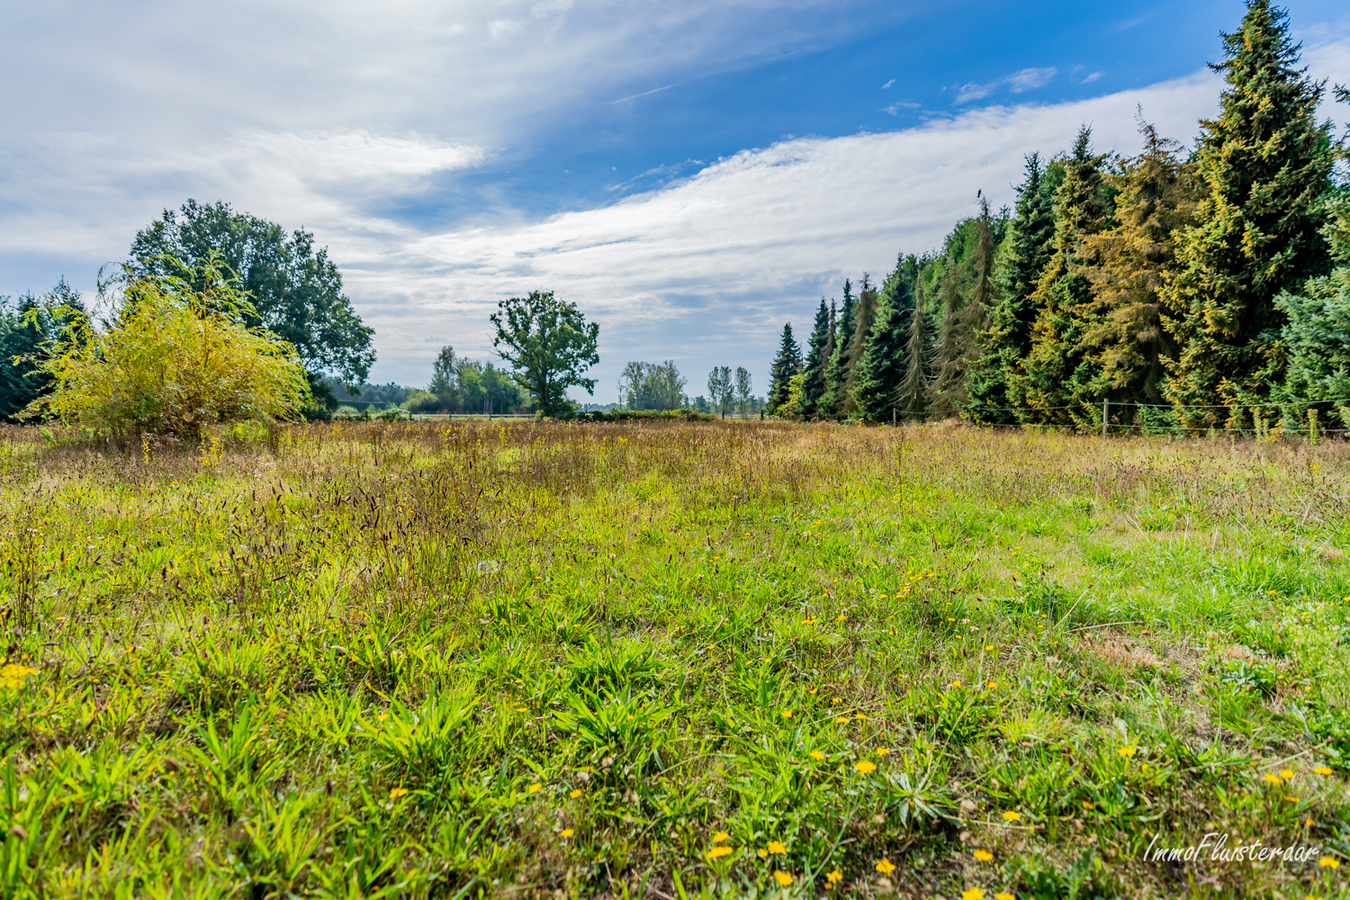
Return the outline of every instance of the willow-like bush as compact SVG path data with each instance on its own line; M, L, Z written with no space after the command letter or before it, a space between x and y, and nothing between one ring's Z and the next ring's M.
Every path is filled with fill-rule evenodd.
M243 324L251 307L246 296L212 264L207 264L206 290L194 291L188 278L138 275L123 276L121 297L108 324L101 328L84 319L62 342L50 348L38 366L53 377L52 390L29 406L29 416L46 416L102 434L121 435L144 432L195 435L208 425L245 420L267 422L293 418L310 396L306 375L294 347L263 330Z

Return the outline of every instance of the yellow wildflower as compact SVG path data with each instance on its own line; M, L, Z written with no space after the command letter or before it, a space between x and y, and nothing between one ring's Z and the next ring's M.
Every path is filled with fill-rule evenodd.
M973 856L978 860L984 862L990 862L993 858L993 854L986 850L982 849L978 849L974 851Z
M1333 770L1329 767L1325 766L1319 766L1314 769L1314 773L1321 775L1328 775L1332 774Z
M1015 894L1008 892L1001 892L994 895L995 900L1016 900Z
M975 887L962 891L962 900L983 900L984 896L983 890L976 887Z
M793 883L793 876L790 874L780 870L773 873L775 879L780 885L785 887Z
M784 710L780 712L783 718L791 718L794 713L790 710Z
M724 846L717 846L708 851L707 856L709 860L711 860L727 856L733 852L732 848Z
M568 828L564 829L560 832L561 837L566 838L571 838L574 834L574 829Z
M813 759L817 761L822 761L826 758L824 753L817 750L812 750L808 755Z
M827 887L831 888L838 882L842 881L843 877L842 872L836 868L837 869L831 871L826 875L827 881Z
M1004 811L1002 814L1003 819L1008 822L1015 822L1020 820L1021 816L1019 812L1013 811Z
M1136 755L1137 748L1133 746L1119 748L1116 752L1123 757L1130 758Z
M410 793L407 789L399 787L391 790L389 795L391 800L397 799Z
M1273 773L1265 773L1264 778L1267 782L1276 785L1282 784L1282 779L1277 775Z
M854 769L860 773L866 775L876 770L875 764L867 760L863 760L854 764Z
M766 849L768 854L773 855L783 855L787 853L786 846L777 840L769 842Z
M540 792L542 788L542 784L537 782L531 784L527 789L527 793L534 794Z
M884 875L889 875L896 869L895 865L888 860L883 858L876 863L875 869Z
M889 748L881 747L882 748L877 748L876 752L878 756L883 756L887 755L891 752Z
M569 797L573 799L580 798L583 794L582 789L578 788L569 792Z
M1082 806L1084 810L1088 810L1090 811L1095 809L1095 803L1087 801L1082 801Z
M712 841L715 843L722 843L728 840L730 836L728 832L716 832L712 837Z
M835 719L836 724L841 724L849 722L853 720L848 716L840 716Z
M1339 861L1331 857L1322 857L1319 861L1319 867L1324 868L1336 869L1340 865Z
M1279 772L1280 776L1286 780L1292 780L1295 774L1293 770L1285 769Z

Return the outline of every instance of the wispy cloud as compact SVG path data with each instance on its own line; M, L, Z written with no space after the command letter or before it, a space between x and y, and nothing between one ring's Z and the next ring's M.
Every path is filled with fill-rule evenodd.
M882 91L888 89L896 83L896 79L892 78L881 87Z
M1080 83L1083 84L1090 84L1100 79L1105 74L1099 71L1091 73L1083 78Z
M1045 68L1027 68L987 83L969 83L962 86L954 102L958 105L983 99L1005 87L1013 94L1021 94L1047 85L1058 74L1058 69L1054 67Z
M664 86L649 90L611 101L612 104L619 104L665 91L678 85L670 84Z
M893 116L897 116L901 110L908 110L917 109L921 107L920 103L913 101L899 101L883 108L883 111Z

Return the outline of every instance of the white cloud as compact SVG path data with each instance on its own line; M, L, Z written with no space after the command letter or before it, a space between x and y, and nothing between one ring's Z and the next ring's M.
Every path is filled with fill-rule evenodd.
M1199 117L1213 113L1219 89L1218 76L1205 72L1175 82L1076 103L985 108L906 131L828 139L799 139L719 160L676 186L621 200L608 207L569 213L514 227L470 229L383 245L346 268L354 297L382 298L365 306L389 357L425 361L404 379L425 380L432 356L443 342L470 354L491 354L487 317L499 299L537 289L552 289L602 324L599 396L612 398L614 378L628 359L676 358L700 392L703 374L715 364L747 365L762 380L784 319L806 328L812 305L823 294L837 296L844 277L885 277L899 251L920 252L938 244L960 216L974 214L977 189L999 204L1012 204L1025 153L1067 150L1080 123L1093 123L1097 149L1136 152L1135 105L1165 134L1189 140Z
M891 87L896 83L896 79L892 78L888 82L884 84L881 88L883 90L889 89Z
M1094 82L1101 78L1104 73L1099 71L1100 72L1094 72L1088 75L1081 80L1080 84L1089 84Z
M1014 94L1019 94L1045 86L1052 80L1059 70L1054 67L1045 68L1027 68L985 84L969 83L961 87L954 102L959 105L986 98L1001 88L1006 87Z

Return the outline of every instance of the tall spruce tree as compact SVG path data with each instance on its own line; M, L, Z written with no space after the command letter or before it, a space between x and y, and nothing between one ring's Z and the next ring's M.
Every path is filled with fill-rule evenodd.
M897 389L896 405L900 415L905 416L907 420L921 420L927 413L928 366L930 353L927 320L927 313L924 307L922 279L915 277L915 303L907 331L906 355L907 365L901 384Z
M1184 230L1178 246L1178 272L1162 293L1168 314L1166 325L1181 347L1163 393L1180 408L1181 420L1189 427L1239 426L1251 420L1251 411L1241 405L1265 402L1284 375L1285 353L1278 336L1287 316L1274 302L1282 290L1296 290L1305 279L1327 272L1328 260L1317 203L1327 190L1334 160L1329 123L1319 124L1316 117L1324 86L1306 78L1306 69L1296 68L1301 47L1290 41L1286 13L1265 0L1250 0L1239 31L1224 35L1225 59L1212 67L1226 76L1219 117L1202 122L1197 151L1197 174L1207 190L1195 225ZM1221 405L1227 410L1194 408Z
M1018 419L1011 411L1007 388L1008 374L1019 366L1030 348L1031 329L1037 313L1033 298L1040 274L1053 252L1054 218L1054 188L1059 180L1048 176L1037 153L1026 157L1026 177L1019 187L1014 216L1009 226L1007 239L1002 243L993 275L995 300L989 311L989 327L978 339L981 351L967 375L968 415L976 421L1009 425ZM1054 174L1062 174L1063 167L1056 167Z
M855 395L855 385L862 356L866 348L867 340L876 317L878 295L875 287L871 283L869 273L864 273L854 314L854 329L850 338L845 366L844 379L841 402L835 412L838 417L847 418L856 415L858 411Z
M822 297L817 313L813 330L808 343L808 351L803 366L803 379L799 401L802 417L809 419L818 418L820 401L825 392L826 382L826 369L829 361L828 352L832 337L830 332L832 324L830 312L825 301Z
M1119 404L1160 404L1167 362L1175 356L1175 346L1163 327L1161 293L1166 279L1175 269L1175 236L1192 222L1196 207L1195 184L1185 163L1178 157L1178 144L1160 137L1153 126L1140 121L1145 146L1142 155L1123 162L1120 173L1106 176L1116 189L1114 227L1083 239L1085 255L1096 262L1085 270L1093 289L1100 324L1082 338L1089 353L1098 356L1101 382L1093 393ZM1120 416L1112 420L1132 422L1136 413L1125 405Z
M895 270L885 283L879 296L875 318L859 361L854 387L854 402L862 419L869 422L888 422L898 413L897 396L908 366L907 344L909 317L914 314L914 289L918 274L918 258L910 254L899 259Z
M794 337L791 324L786 323L781 338L779 351L773 363L771 374L771 384L767 407L768 414L776 416L789 400L792 379L799 374L801 367L800 349Z
M1037 309L1028 355L1009 378L1009 396L1014 405L1029 407L1028 420L1045 424L1085 426L1100 419L1093 390L1099 384L1100 360L1086 353L1083 337L1101 324L1100 312L1093 303L1092 286L1083 270L1083 238L1099 231L1108 221L1111 191L1104 181L1102 167L1106 156L1091 153L1091 129L1085 125L1080 131L1072 154L1065 162L1065 178L1056 190L1053 253L1042 274L1031 300Z
M970 348L966 327L969 317L966 309L967 299L961 289L966 265L952 263L947 268L940 286L939 296L941 313L940 324L931 364L933 375L925 394L928 415L940 420L957 417L963 404L968 400L964 386L964 360Z
M821 418L842 418L844 412L847 384L849 348L855 326L856 301L852 293L851 281L845 280L842 305L836 321L834 343L826 371L826 388L818 407Z

